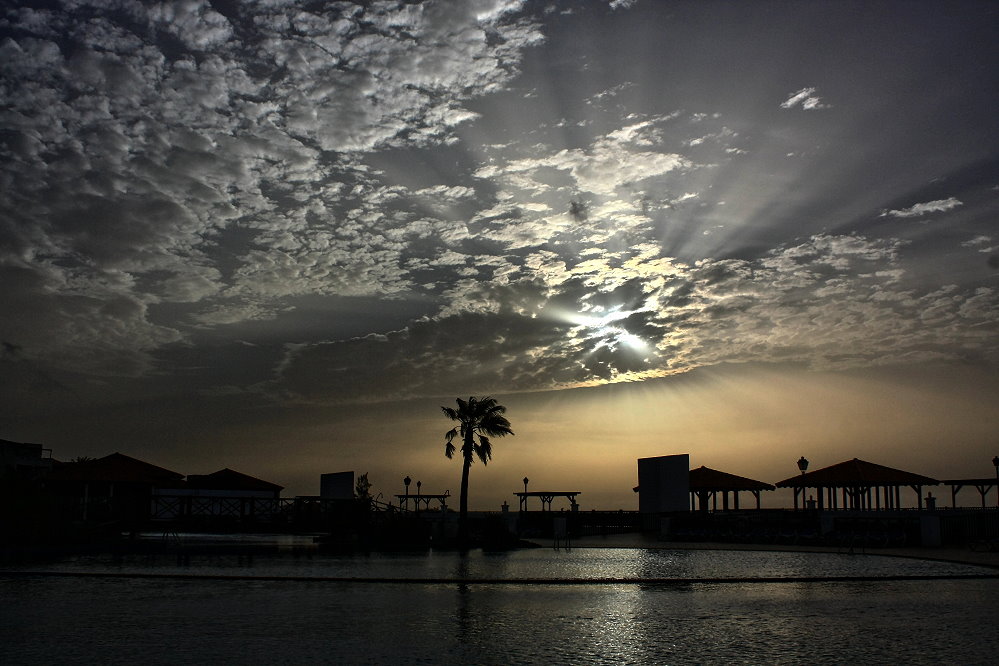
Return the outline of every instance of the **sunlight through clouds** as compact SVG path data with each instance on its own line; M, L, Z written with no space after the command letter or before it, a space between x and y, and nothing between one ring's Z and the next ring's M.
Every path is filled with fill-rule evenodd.
M955 14L933 3L882 15L848 11L838 3L795 3L774 14L748 3L570 2L211 2L194 0L182 4L18 3L0 12L0 330L3 397L28 414L59 400L238 401L275 408L361 404L482 393L510 395L643 381L748 365L842 372L933 364L993 368L999 361L999 292L994 225L999 211L994 124L996 94L981 85L999 63L988 11L976 3Z

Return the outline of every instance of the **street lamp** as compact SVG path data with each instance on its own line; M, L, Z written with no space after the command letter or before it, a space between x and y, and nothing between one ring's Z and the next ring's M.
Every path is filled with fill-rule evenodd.
M797 466L801 473L801 474L805 474L809 465L809 461L802 455L797 462Z
M527 489L529 480L526 476L523 478L524 490L525 494L527 493ZM997 469L999 469L999 465L997 465Z

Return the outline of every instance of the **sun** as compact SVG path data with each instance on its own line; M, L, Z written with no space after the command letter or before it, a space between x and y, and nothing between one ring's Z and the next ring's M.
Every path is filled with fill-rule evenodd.
M581 312L568 312L562 313L562 318L573 324L572 335L591 341L595 341L594 349L605 347L613 351L623 347L636 352L644 352L650 348L647 342L618 323L626 319L639 310L626 310L621 306L617 306L604 313Z

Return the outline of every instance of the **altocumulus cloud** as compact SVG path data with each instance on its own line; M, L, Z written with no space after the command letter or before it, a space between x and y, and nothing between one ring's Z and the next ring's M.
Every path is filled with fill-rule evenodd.
M475 2L373 3L193 2L154 5L81 3L10 9L0 17L0 74L4 101L0 139L0 338L18 362L87 375L157 377L168 361L208 340L245 352L266 368L240 385L206 379L205 392L250 392L299 401L366 401L432 395L529 391L662 377L720 363L789 362L825 369L932 359L997 361L997 341L988 334L999 310L996 289L984 283L927 285L914 277L907 239L840 232L836 223L767 228L773 199L792 189L757 177L785 166L748 167L760 153L786 154L759 137L815 143L783 125L770 129L714 109L628 108L646 89L637 81L601 81L569 90L556 111L536 116L546 93L519 81L558 13L530 16L526 2ZM812 86L774 102L784 83L761 102L781 123L812 122L816 116L785 111L829 108ZM886 211L883 197L861 216L918 217L963 205L953 197ZM312 328L301 325L305 302L345 306ZM507 133L485 126L486 113L515 98ZM603 19L628 15L632 2L595 3ZM419 159L440 167L392 177ZM973 249L992 244L970 234ZM188 354L208 364L210 352Z
M522 49L542 39L535 25L517 17L518 2L484 1L450 4L338 3L319 13L291 3L250 2L225 5L198 2L111 6L96 2L7 9L0 20L0 76L3 82L0 214L4 242L0 254L4 312L0 336L23 345L23 356L64 370L137 375L150 369L150 353L165 344L186 341L192 327L277 316L280 297L299 294L392 295L410 286L401 253L407 235L418 235L443 222L372 217L380 187L357 156L377 148L452 142L454 128L476 116L462 102L499 88L514 75ZM169 303L188 304L187 317L157 321L151 310Z
M997 291L986 286L965 294L954 285L918 292L902 284L905 271L897 266L902 241L821 235L796 245L780 247L755 260L701 260L689 265L661 255L654 249L580 260L574 264L538 262L521 281L504 286L469 284L463 311L451 311L382 337L368 337L289 349L280 386L304 400L350 400L368 396L443 394L463 389L515 391L559 388L660 377L720 363L793 362L824 370L906 362L943 360L999 362L999 351L987 327L999 306ZM323 381L333 372L352 379L342 382Z

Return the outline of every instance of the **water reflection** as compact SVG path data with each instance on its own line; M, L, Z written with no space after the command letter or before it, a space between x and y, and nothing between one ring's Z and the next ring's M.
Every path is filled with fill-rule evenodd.
M447 552L352 555L316 554L305 558L299 553L278 551L254 554L206 554L195 551L137 555L117 554L77 556L42 567L32 565L31 570L133 573L145 573L317 578L479 581L490 580L626 580L631 581L835 577L936 576L980 574L991 571L970 565L864 555L743 551L632 549L578 549L570 550L532 549L502 553L469 552L463 555Z
M465 663L488 664L541 663L853 663L993 663L999 637L990 620L999 612L999 582L992 580L913 581L854 583L741 583L674 586L622 584L588 585L447 583L369 584L336 582L57 578L0 578L0 590L6 607L16 608L0 626L5 663L245 663Z

